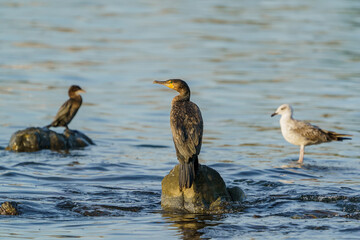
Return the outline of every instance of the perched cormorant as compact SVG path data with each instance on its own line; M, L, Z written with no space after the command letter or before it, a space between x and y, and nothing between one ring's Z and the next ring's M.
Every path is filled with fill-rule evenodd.
M288 104L284 104L279 106L275 113L270 116L281 115L280 122L281 130L282 134L286 141L292 144L300 146L300 151L298 163L302 165L305 152L305 146L319 144L327 142L336 141L351 140L351 138L347 138L352 135L336 133L336 132L324 130L316 126L304 121L300 121L293 118L293 108Z
M198 106L194 103L190 101L190 89L185 81L178 79L170 79L166 81L154 81L154 83L164 85L179 92L179 95L175 96L172 101L172 105L170 115L170 124L177 157L180 163L179 178L179 185L180 189L186 188L190 188L195 180L198 168L198 156L201 150L203 130L203 122L201 112Z
M82 103L82 98L80 95L81 92L86 92L82 88L76 85L72 85L68 90L68 94L70 98L61 106L56 115L53 122L45 127L48 127L46 128L55 127L64 127L68 130L69 130L68 125L74 117L76 114Z

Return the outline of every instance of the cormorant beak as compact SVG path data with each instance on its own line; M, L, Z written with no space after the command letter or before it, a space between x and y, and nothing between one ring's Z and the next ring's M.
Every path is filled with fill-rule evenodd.
M279 114L275 112L276 113L271 114L271 117L273 117Z
M168 83L168 81L158 81L156 80L152 82L155 84L160 84L168 87L172 89L174 88L174 85L172 83Z
M153 80L153 84L162 84L162 85L166 82L164 81L159 81L155 80L154 82Z

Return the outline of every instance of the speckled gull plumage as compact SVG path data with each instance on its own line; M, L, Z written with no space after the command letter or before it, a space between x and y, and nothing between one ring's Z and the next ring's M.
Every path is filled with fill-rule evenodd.
M347 137L353 135L341 134L331 131L324 130L316 126L304 121L300 121L293 118L293 108L288 104L283 104L271 115L272 117L276 115L281 115L280 122L281 130L282 134L286 141L292 144L300 146L300 153L298 163L302 164L303 162L305 146L318 144L327 142L336 141L350 140L352 139Z

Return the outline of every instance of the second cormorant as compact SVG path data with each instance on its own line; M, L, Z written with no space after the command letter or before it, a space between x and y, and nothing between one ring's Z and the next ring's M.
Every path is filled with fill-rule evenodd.
M53 122L45 127L48 127L46 128L55 127L64 127L68 130L69 130L68 125L74 117L76 114L82 103L82 98L80 95L81 92L86 92L82 88L76 85L72 85L68 90L68 94L70 98L61 106L56 115Z
M190 89L185 81L178 79L172 79L165 81L154 81L154 83L166 86L179 92L179 95L175 96L172 101L172 105L170 115L170 122L177 158L180 162L179 179L179 185L180 189L187 188L191 188L196 176L198 168L198 156L200 153L202 143L203 127L203 122L201 112L198 106L194 103L190 101Z

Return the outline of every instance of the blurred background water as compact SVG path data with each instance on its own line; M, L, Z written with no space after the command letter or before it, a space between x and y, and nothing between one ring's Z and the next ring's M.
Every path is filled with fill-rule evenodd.
M275 1L164 1L154 0L114 1L90 1L0 0L0 147L0 201L18 201L22 216L0 216L0 237L48 239L54 238L113 239L146 238L171 239L272 239L299 238L324 239L357 238L360 233L360 156L359 152L360 84L360 2L355 0ZM177 163L169 125L170 103L175 91L151 84L153 80L165 80L170 78L181 78L187 81L192 91L192 100L201 108L205 124L200 162L216 169L228 185L242 187L247 195L244 211L220 215L165 214L160 208L161 180ZM43 126L50 123L58 108L67 98L67 88L76 83L88 91L83 96L83 105L69 127L85 132L98 145L64 154L44 151L34 153L15 153L4 151L13 132L31 126ZM306 148L304 167L296 168L299 148L286 142L281 135L278 119L269 116L282 103L292 103L297 119L308 120L322 128L355 135L352 141L319 145Z

